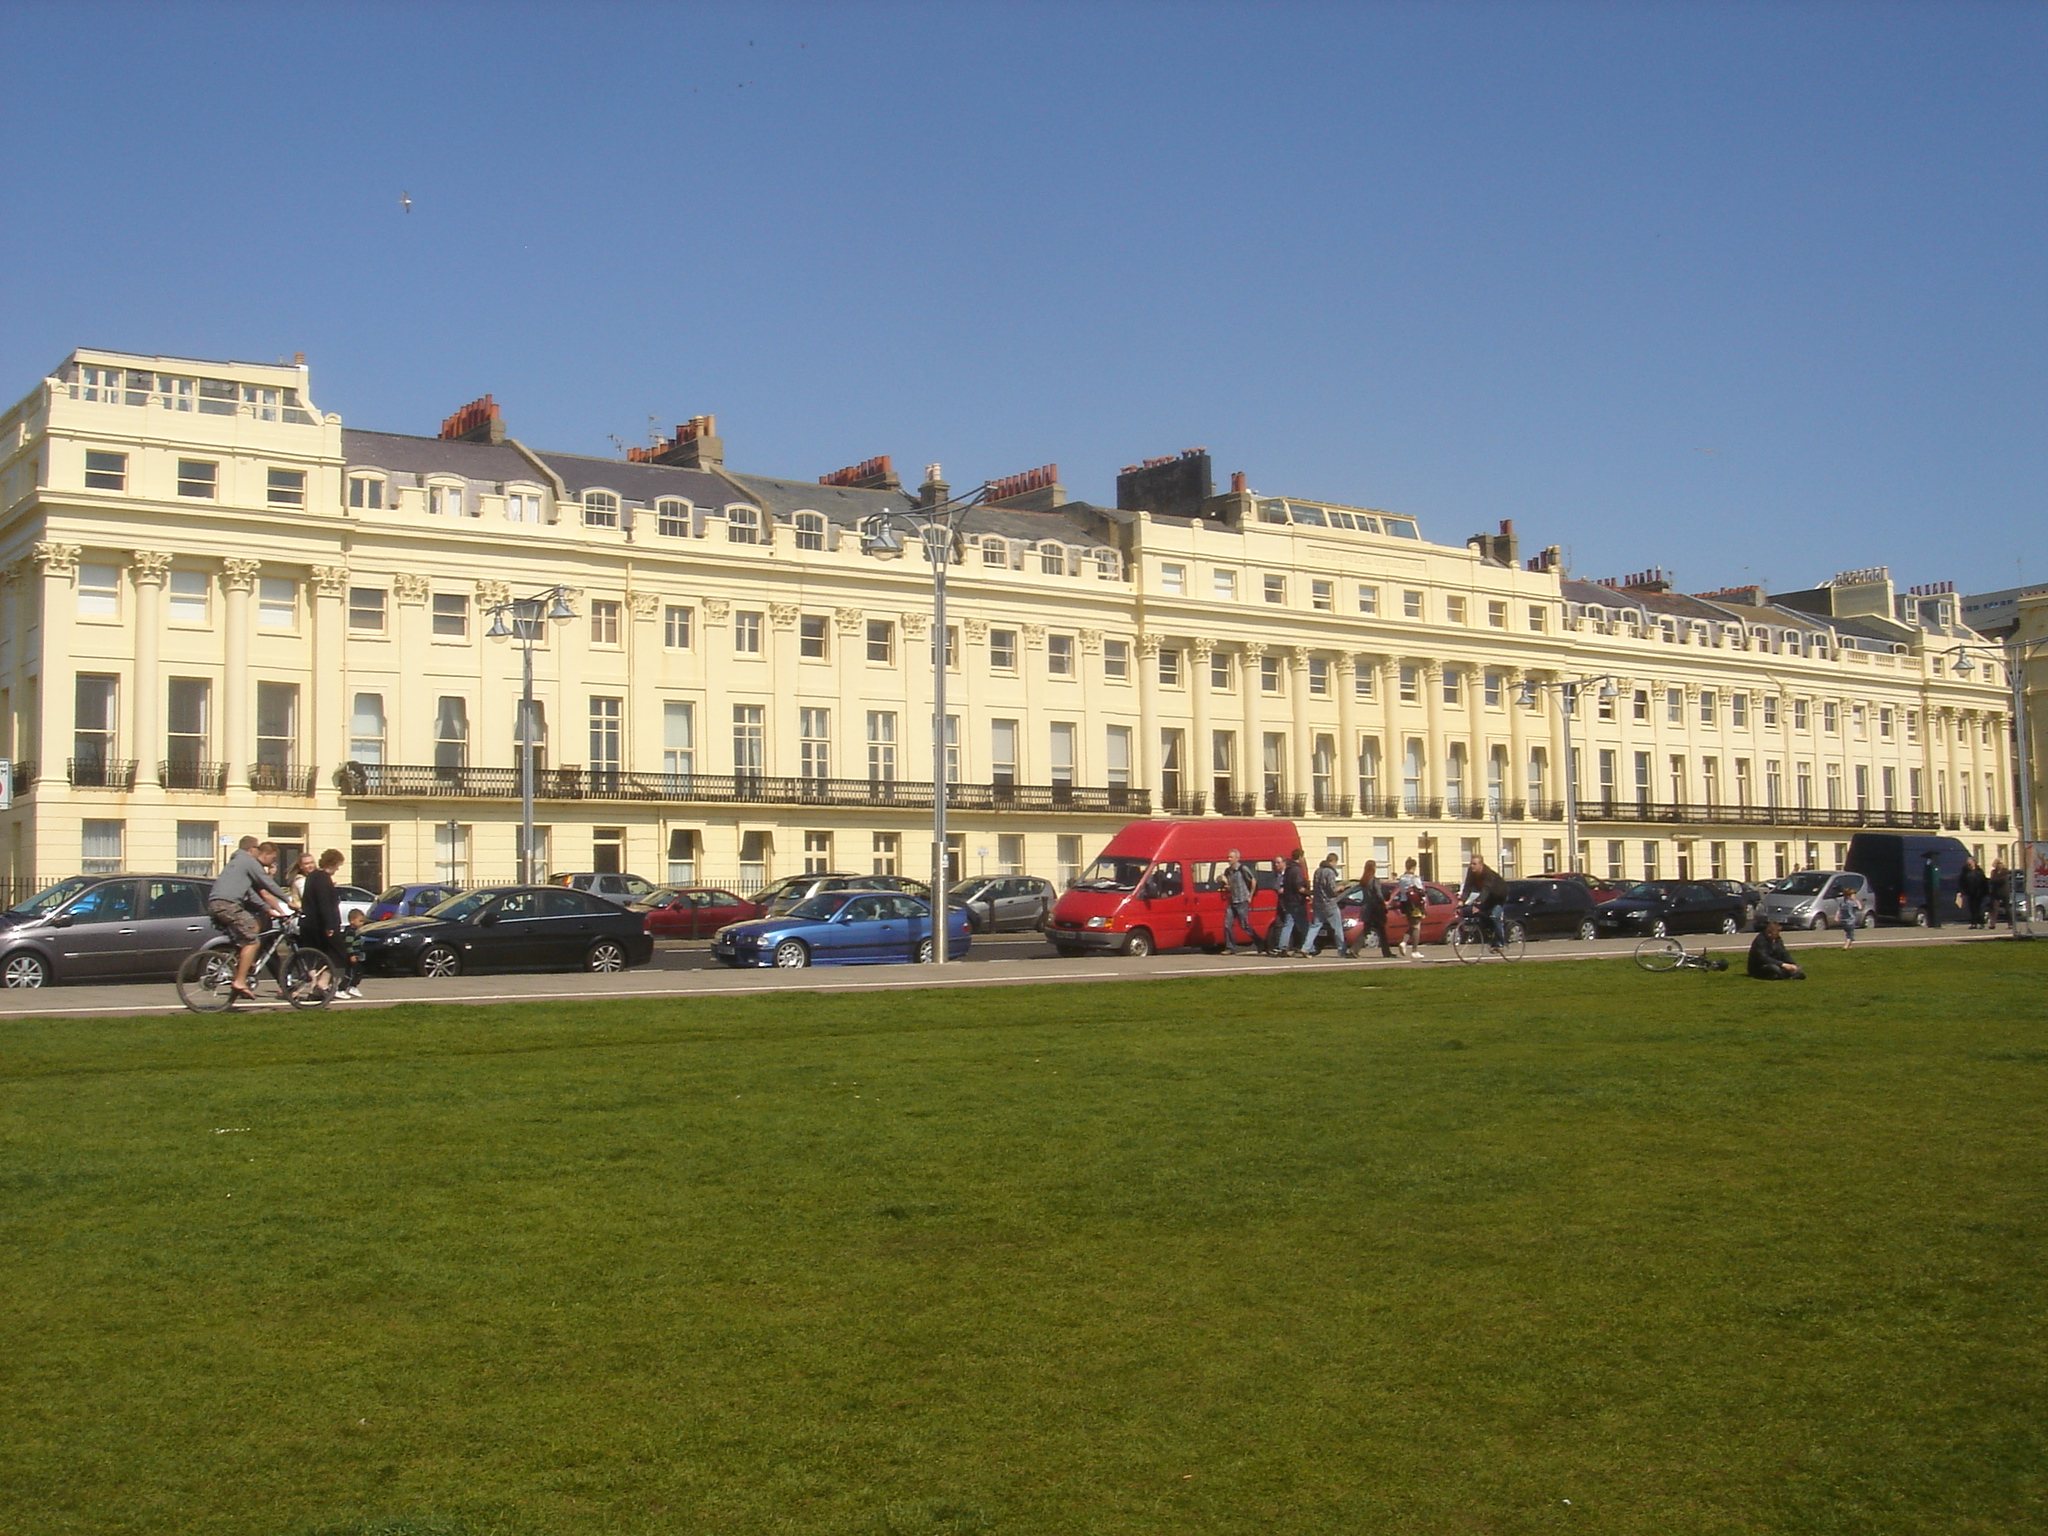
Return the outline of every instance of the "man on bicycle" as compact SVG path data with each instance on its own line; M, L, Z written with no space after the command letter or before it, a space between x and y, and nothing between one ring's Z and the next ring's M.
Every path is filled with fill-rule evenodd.
M1476 901L1478 913L1490 942L1498 948L1506 943L1505 903L1509 900L1509 888L1504 878L1486 865L1481 855L1474 853L1471 858L1467 874L1460 890L1460 901L1469 904Z
M248 982L262 932L251 909L262 910L264 906L282 917L290 915L289 893L271 877L279 852L277 845L245 836L210 890L207 908L216 925L231 935L237 943L237 961L232 987L234 997L253 999L255 995Z

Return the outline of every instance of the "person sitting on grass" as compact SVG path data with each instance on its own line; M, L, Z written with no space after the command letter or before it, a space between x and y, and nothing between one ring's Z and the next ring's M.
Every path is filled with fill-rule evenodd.
M1752 942L1748 958L1748 973L1751 978L1764 980L1807 979L1804 970L1792 961L1782 939L1779 923L1767 922Z

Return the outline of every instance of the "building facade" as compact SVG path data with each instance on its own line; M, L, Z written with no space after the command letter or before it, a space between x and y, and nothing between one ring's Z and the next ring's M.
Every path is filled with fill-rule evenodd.
M936 466L909 492L879 459L814 484L729 471L709 417L625 461L545 452L512 437L488 400L456 414L438 438L353 430L313 407L304 365L273 367L77 351L0 420L0 753L14 763L4 851L16 888L86 869L210 869L239 834L348 851L356 881L512 879L519 863L521 717L535 747L536 858L552 869L630 868L655 879L750 885L796 869L926 870L934 767L932 581L922 550L877 551L862 528L946 498ZM1511 871L1763 877L1837 859L1856 827L1949 827L1988 856L2011 852L2007 695L1995 668L1958 673L1943 652L1972 637L1950 597L1895 593L1884 571L1850 572L1806 593L1679 595L1659 573L1603 584L1570 579L1551 551L1523 562L1510 532L1439 544L1404 515L1208 486L1205 454L1131 471L1119 509L1067 501L1050 471L1017 477L965 517L951 553L944 758L956 872L1071 874L1124 821L1149 814L1291 814L1313 850L1450 868L1476 850ZM1145 475L1183 490L1148 501ZM529 648L534 708L521 707Z

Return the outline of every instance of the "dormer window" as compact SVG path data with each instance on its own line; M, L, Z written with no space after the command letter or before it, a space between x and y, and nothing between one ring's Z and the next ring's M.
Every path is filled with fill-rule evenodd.
M1102 548L1094 551L1097 578L1106 581L1113 581L1121 578L1121 558L1117 551L1109 548Z
M620 503L616 494L600 490L586 490L581 498L583 524L587 527L617 528L620 520Z
M992 536L984 538L981 542L982 561L985 567L1005 569L1009 567L1009 552L1007 539Z
M505 517L508 522L540 524L543 519L543 506L541 493L536 489L507 489L505 500Z
M347 504L351 508L369 510L381 510L385 505L385 481L382 476L352 475L348 479Z
M1040 566L1043 574L1064 575L1066 571L1066 551L1063 545L1052 543L1045 543L1040 545Z
M665 498L656 502L656 530L659 537L688 538L691 532L691 504L685 500L674 498Z
M809 511L800 511L795 514L793 521L795 547L800 550L824 551L826 547L826 521L822 514Z
M427 489L429 513L433 515L460 517L464 512L464 487L458 484L430 484Z
M733 506L726 509L729 542L737 544L757 544L765 542L761 537L761 514L759 509L748 506Z

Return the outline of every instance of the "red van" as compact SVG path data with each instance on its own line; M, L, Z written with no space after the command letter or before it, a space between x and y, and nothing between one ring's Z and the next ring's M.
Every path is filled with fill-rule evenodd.
M1277 882L1271 864L1301 845L1291 820L1150 819L1126 825L1059 899L1045 927L1049 940L1061 955L1074 956L1089 951L1115 951L1142 957L1157 950L1191 947L1223 949L1226 899L1222 875L1232 848L1259 873L1251 922L1262 937L1276 918Z

